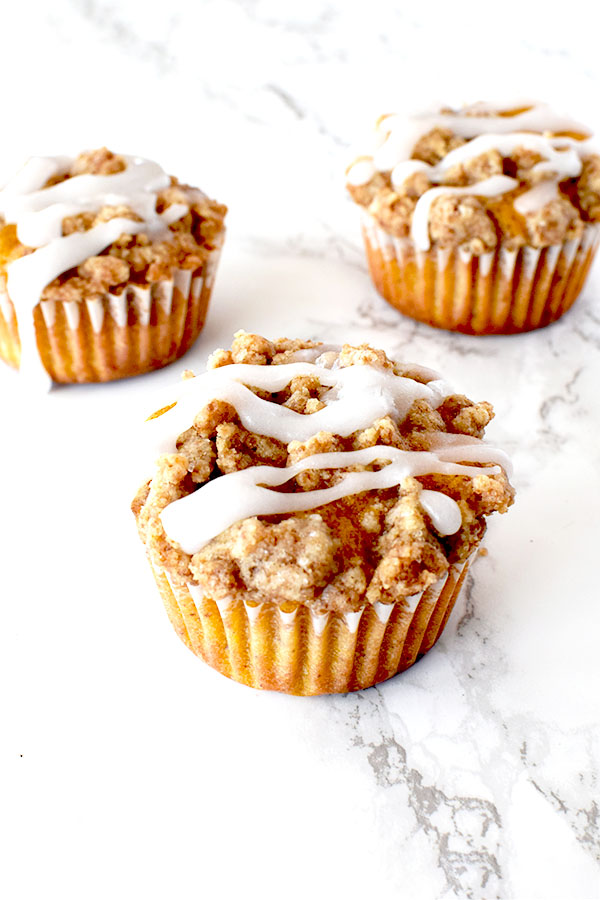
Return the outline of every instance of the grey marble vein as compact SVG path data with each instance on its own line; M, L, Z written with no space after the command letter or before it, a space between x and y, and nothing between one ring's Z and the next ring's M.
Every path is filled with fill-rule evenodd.
M389 717L381 697L370 698L378 693L376 688L356 700L354 708L347 716L352 725L352 745L364 752L377 786L386 790L401 786L405 789L401 802L406 802L414 817L413 830L422 832L435 848L437 864L445 879L446 888L459 897L475 898L482 897L501 898L502 869L499 859L501 817L495 805L487 800L472 796L448 793L427 781L419 770L410 764L406 748L396 739L390 726ZM365 719L369 719L369 727L365 729Z

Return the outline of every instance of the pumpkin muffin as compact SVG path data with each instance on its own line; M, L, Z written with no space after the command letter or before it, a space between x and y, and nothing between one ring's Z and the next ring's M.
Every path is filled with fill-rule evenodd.
M223 239L226 208L210 199L198 189L178 182L150 160L116 154L104 148L69 157L32 157L0 193L0 357L30 379L46 382L101 382L138 374L162 367L181 356L193 344L203 326Z
M506 455L481 440L493 412L488 402L475 403L454 392L431 370L397 362L367 345L335 347L307 341L267 338L239 332L230 350L213 353L207 373L196 377L189 372L168 403L145 421L143 439L149 462L148 475L132 503L138 528L171 623L188 648L224 675L253 687L304 695L358 690L389 678L407 668L432 647L441 634L492 512L505 512L513 500Z
M516 333L543 327L559 318L571 307L583 286L598 243L600 214L600 157L591 151L589 130L575 121L557 116L544 105L529 104L503 108L480 103L457 110L447 109L406 119L394 114L378 119L372 144L353 161L346 174L347 188L362 211L362 229L371 276L382 296L406 315L436 327L473 334Z

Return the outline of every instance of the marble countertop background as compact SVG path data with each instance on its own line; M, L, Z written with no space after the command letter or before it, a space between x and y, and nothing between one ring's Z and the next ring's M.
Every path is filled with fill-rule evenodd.
M98 145L149 156L229 205L228 237L205 331L184 360L158 373L111 385L56 388L44 398L23 395L14 372L0 369L1 424L0 777L0 893L9 900L125 898L340 897L414 900L600 898L600 750L597 546L600 533L600 270L597 265L572 313L547 330L517 337L480 339L438 332L399 316L378 297L366 273L356 212L343 190L343 171L351 142L383 111L426 102L538 96L598 127L598 12L582 0L558 4L429 3L244 0L172 1L157 8L130 0L25 0L5 10L0 65L5 86L0 175L5 178L30 154L71 152ZM489 556L479 558L439 645L413 669L385 684L355 695L302 699L257 692L225 680L196 660L174 636L161 606L127 507L139 480L131 448L131 426L153 407L153 394L177 380L183 367L201 369L214 346L226 346L238 329L335 340L367 340L402 358L439 369L455 387L497 409L488 435L513 455L518 499L509 515L492 520L486 540Z

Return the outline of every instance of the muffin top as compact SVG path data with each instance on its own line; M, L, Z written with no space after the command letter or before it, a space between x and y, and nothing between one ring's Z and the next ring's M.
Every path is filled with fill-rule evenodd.
M240 599L253 604L269 602L289 611L302 602L317 612L351 612L377 602L396 603L420 592L443 576L451 564L468 558L485 533L485 517L495 511L505 512L513 500L505 454L480 440L493 414L489 403L475 403L451 391L434 371L398 363L368 345L338 347L307 341L266 338L239 331L230 350L219 350L212 356L207 373L196 378L190 372L169 403L146 421L144 438L155 461L153 475L140 488L132 507L151 560L177 581L193 583L218 602Z
M98 299L108 290L118 294L129 283L141 285L171 277L175 268L194 269L200 267L208 252L220 242L226 208L210 199L198 189L182 184L164 172L158 164L138 157L119 155L103 148L84 152L76 157L32 157L0 193L0 290L7 290L18 314L24 309L30 310L41 300L80 301Z
M585 223L600 221L600 157L590 150L590 132L582 124L555 115L546 105L534 104L505 107L479 103L456 110L447 108L408 119L392 114L380 117L370 146L352 162L346 173L347 187L352 197L387 232L396 237L410 237L418 249L461 247L477 256L493 250L500 244L513 251L525 245L540 248L582 236Z

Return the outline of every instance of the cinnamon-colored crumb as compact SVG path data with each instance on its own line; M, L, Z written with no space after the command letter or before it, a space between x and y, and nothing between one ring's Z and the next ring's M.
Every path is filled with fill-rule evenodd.
M115 174L122 171L126 168L126 162L124 157L114 153L105 147L81 152L74 161L70 170L70 175L75 176L87 174L98 175L104 175Z
M557 244L563 241L578 237L582 234L584 225L577 211L565 196L561 195L545 205L542 209L526 215L525 219L529 245L536 247L543 247L549 244Z
M524 182L532 183L536 180L531 171L533 167L542 161L542 157L536 152L524 147L517 147L511 154L511 155L503 160L504 174ZM547 173L540 177L547 177Z
M348 185L348 190L355 202L363 206L368 208L370 205L382 192L391 191L390 180L384 173L377 173L367 184L361 185Z
M437 198L432 204L429 221L429 231L432 239L439 247L448 247L460 245L474 254L479 255L495 248L497 241L496 229L482 202L478 198L469 196L444 195Z
M485 531L484 515L506 510L513 500L513 491L504 475L487 475L485 465L476 477L432 475L405 479L400 487L352 495L308 512L246 519L233 525L191 557L164 535L159 515L171 501L192 492L207 479L255 465L288 466L315 453L358 449L379 444L407 449L428 450L439 431L480 437L493 414L489 403L474 403L461 395L451 395L435 411L423 399L416 402L402 423L385 416L347 438L321 431L307 441L288 444L246 431L232 406L222 401L213 401L198 412L191 427L177 438L176 452L159 457L152 480L141 487L133 504L140 534L154 563L167 569L173 578L195 581L206 595L218 601L237 598L259 603L306 603L316 610L352 611L374 601L395 602L419 591L440 578L452 563L467 558ZM296 350L319 346L313 342L274 340L239 332L230 351L217 351L212 358L212 366L228 365L243 358L258 365L275 365ZM422 488L441 489L459 503L464 521L459 533L441 537L419 505L419 496ZM298 378L270 399L309 416L318 406L324 389L314 378ZM376 364L397 371L401 368L378 349L345 345L339 354L337 365ZM339 470L307 470L286 485L284 490L303 491L331 486L340 478Z
M444 184L455 186L467 186L486 179L495 175L503 174L503 158L497 150L491 150L474 158L452 167L448 171L444 180Z
M453 134L451 130L440 128L435 128L419 139L413 149L412 158L420 160L434 166L451 151L466 143L464 139L458 136Z
M417 171L405 178L402 184L395 186L395 191L402 195L416 200L420 198L431 186L428 178L425 172Z
M416 206L417 200L404 194L399 193L389 186L375 195L367 210L387 232L397 237L405 237L409 235L414 210Z
M487 402L474 403L463 395L453 395L444 400L437 411L444 422L446 431L473 436L479 438L483 437L485 428L494 416L492 405Z
M600 156L593 155L583 159L583 165L582 172L576 184L576 191L578 204L583 213L586 220L593 221L600 221Z

